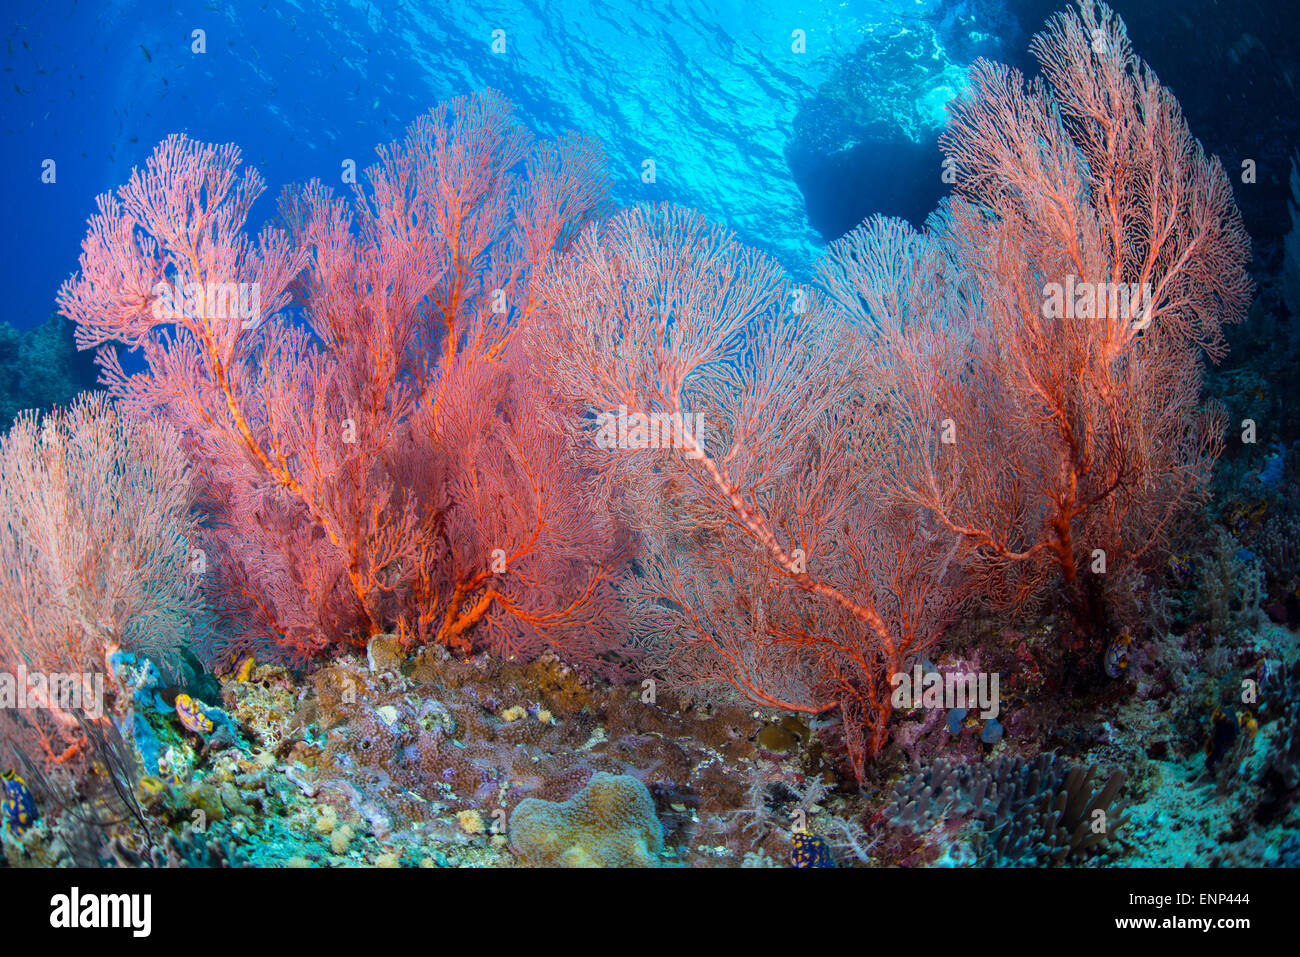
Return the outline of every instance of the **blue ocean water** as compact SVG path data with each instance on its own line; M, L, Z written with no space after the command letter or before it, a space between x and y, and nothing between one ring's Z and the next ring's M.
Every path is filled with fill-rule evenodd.
M826 242L815 220L839 217L837 233L890 200L886 181L871 204L805 193L794 170L813 184L823 175L838 189L835 156L868 142L924 152L927 184L936 184L933 138L973 56L1024 48L1023 30L997 0L857 0L847 3L729 0L494 0L482 3L250 2L56 2L8 8L4 44L2 205L10 222L0 266L11 323L22 329L49 316L58 284L72 269L94 195L122 184L162 138L177 130L206 141L237 143L270 187L254 217L270 215L272 197L286 184L318 177L336 183L344 160L367 166L377 144L400 136L407 123L439 101L488 86L513 99L524 123L544 136L575 128L600 137L608 152L616 202L673 201L698 208L798 271ZM48 160L54 161L54 182L41 181ZM916 207L923 216L935 197L927 194ZM647 159L654 164L654 182L644 182Z

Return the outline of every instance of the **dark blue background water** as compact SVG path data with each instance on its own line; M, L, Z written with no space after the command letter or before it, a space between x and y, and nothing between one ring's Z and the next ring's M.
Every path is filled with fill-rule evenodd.
M336 183L344 159L368 165L376 144L399 136L407 123L437 101L491 85L513 98L524 121L544 136L574 127L600 136L609 151L617 201L670 200L695 206L801 273L820 247L875 209L922 219L941 189L935 139L946 101L961 88L966 64L981 54L1024 63L1028 37L1059 3L1040 0L855 0L833 3L756 0L415 2L90 3L82 1L12 7L4 15L0 200L7 224L0 245L0 275L7 306L0 318L25 328L49 316L59 282L75 268L79 243L96 193L117 187L166 134L181 130L199 139L236 142L269 183L254 218L269 216L281 186L317 176ZM1261 163L1261 184L1240 199L1256 236L1286 229L1282 189L1298 116L1295 32L1284 4L1118 3L1137 47L1181 97L1195 132L1233 168L1246 156ZM641 183L642 160L656 161L657 183ZM792 53L791 32L806 31L807 54ZM190 52L195 29L206 30L207 53ZM57 182L41 183L41 163L57 163ZM496 29L506 30L506 53L491 52Z

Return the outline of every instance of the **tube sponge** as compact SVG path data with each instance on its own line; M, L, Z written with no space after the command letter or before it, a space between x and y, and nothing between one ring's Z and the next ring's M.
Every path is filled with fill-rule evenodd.
M658 866L658 854L663 848L663 829L656 815L653 799L645 785L635 777L596 772L581 790L562 803L530 798L522 800L513 811L509 822L511 843L515 851L526 863L537 866L598 867Z

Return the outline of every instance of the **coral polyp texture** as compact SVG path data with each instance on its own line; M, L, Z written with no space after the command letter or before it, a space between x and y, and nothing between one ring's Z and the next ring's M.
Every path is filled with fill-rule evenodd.
M511 841L522 859L529 864L548 866L586 867L644 867L658 865L657 855L663 848L663 835L650 792L636 777L595 772L579 792L564 802L551 802L527 797L517 805L510 818L509 826Z
M0 327L0 370L10 379L0 440L0 845L10 866L1065 868L1295 864L1300 859L1300 123L1265 147L1215 115L1184 61L1206 53L1152 36L1167 82L1136 52L1145 38L1105 4L1079 0L1043 24L1019 23L1016 6L765 3L742 25L711 94L655 94L635 118L620 101L585 105L609 54L570 38L546 72L547 31L518 37L530 53L435 63L383 47L402 83L358 78L346 109L266 112L267 125L169 114L167 127L132 127L129 172L72 166L48 181L90 214L75 264L60 251L56 305L32 331ZM743 134L720 123L716 156L673 151L713 117L753 114L743 147L760 188L726 166ZM886 167L919 164L910 193L885 209ZM145 51L147 70L176 69L159 87L192 89L166 50ZM678 46L666 24L641 37L647 61ZM350 39L328 88L356 72ZM351 156L358 137L380 142L369 166ZM1275 223L1259 199L1267 179L1279 192ZM817 240L811 226L843 215L845 228ZM255 14L286 45L278 9ZM240 74L279 76L277 55Z

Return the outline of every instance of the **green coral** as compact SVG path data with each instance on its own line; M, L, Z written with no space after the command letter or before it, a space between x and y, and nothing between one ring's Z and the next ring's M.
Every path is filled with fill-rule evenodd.
M528 864L540 866L593 867L656 866L663 847L663 829L656 815L653 799L645 785L634 777L596 772L582 789L565 802L554 802L530 798L520 802L510 817L510 835L515 852Z

